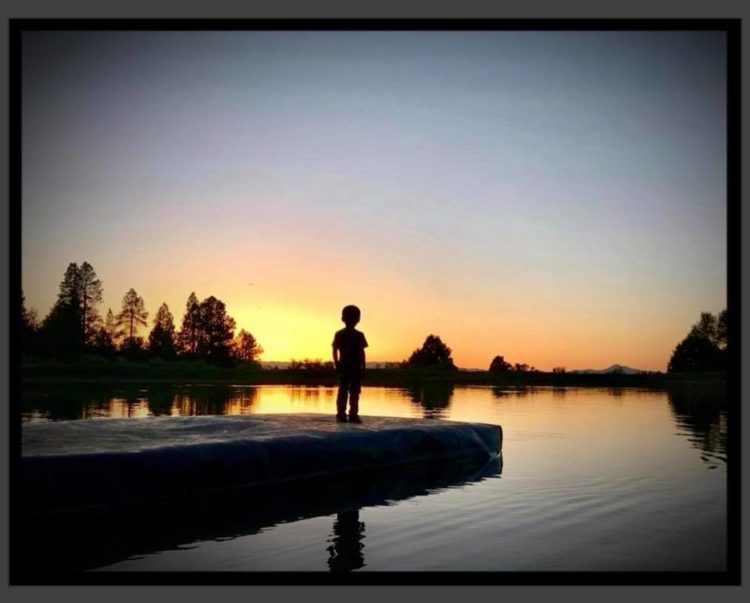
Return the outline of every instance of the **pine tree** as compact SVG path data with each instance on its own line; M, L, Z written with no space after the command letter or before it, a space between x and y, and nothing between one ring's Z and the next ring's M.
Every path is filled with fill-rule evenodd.
M219 364L229 364L232 359L232 343L234 336L234 329L236 325L234 319L227 315L225 304L213 296L202 301L199 307L199 316L197 344L196 354L208 362Z
M93 268L88 262L84 261L79 270L80 286L80 300L83 325L83 338L85 342L89 342L100 321L96 307L96 304L100 303L102 299L103 288L101 280L97 276Z
M35 310L26 308L23 291L21 291L21 340L20 342L22 354L32 353L36 350L38 333L40 328L38 317Z
M109 308L105 319L103 329L108 335L116 346L117 342L118 344L119 335L116 318L111 309Z
M103 289L101 281L97 276L93 268L88 262L84 261L80 267L75 263L69 264L60 283L57 303L65 305L76 305L79 309L81 323L80 328L81 332L80 336L82 341L86 343L90 342L98 325L99 317L95 305L101 302Z
M81 306L81 276L80 269L76 263L70 263L65 272L62 280L59 286L58 303L69 305L74 305Z
M139 326L146 326L148 314L145 310L144 302L142 298L138 296L134 289L131 288L123 297L121 311L116 318L116 323L119 330L118 332L123 334L127 333L127 339L131 340L136 336Z
M170 359L174 357L176 353L175 344L175 329L173 317L165 302L159 308L154 320L154 326L149 336L149 351L152 356L159 357L165 359Z
M185 355L194 356L197 352L200 323L200 305L194 292L192 292L187 300L185 313L182 322L181 328L178 334L177 341L179 351Z

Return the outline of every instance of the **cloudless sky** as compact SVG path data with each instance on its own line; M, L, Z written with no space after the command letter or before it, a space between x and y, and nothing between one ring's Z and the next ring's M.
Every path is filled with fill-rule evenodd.
M123 294L132 286L145 300L150 322L164 301L180 324L189 292L221 298L240 327L252 332L265 349L264 360L330 356L330 344L344 304L359 304L371 361L402 360L431 333L448 343L459 366L486 368L494 355L540 367L603 368L613 363L664 371L672 351L703 311L718 312L726 306L726 63L723 32L247 32L26 32L23 39L23 286L27 304L45 316L54 302L67 263L90 262L105 285L100 312L118 311Z

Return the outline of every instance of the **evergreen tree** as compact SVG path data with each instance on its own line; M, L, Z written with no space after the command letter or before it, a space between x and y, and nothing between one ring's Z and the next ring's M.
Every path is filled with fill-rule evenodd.
M146 343L142 337L138 336L131 336L124 339L120 349L120 351L123 357L131 361L141 361L146 360L147 354Z
M716 342L719 347L723 349L727 346L728 330L728 323L727 310L723 309L718 316L716 337L717 341Z
M83 350L83 344L81 327L82 321L80 306L75 303L69 303L59 298L44 321L40 330L40 340L39 349L40 353L61 359L68 360L77 358Z
M21 292L21 339L20 343L22 354L29 354L35 352L37 348L37 342L40 325L36 311L27 309L25 305L25 298L22 290Z
M113 336L106 326L99 325L95 329L93 333L91 345L96 353L106 358L110 359L115 357L117 349Z
M186 356L195 356L197 352L200 324L200 305L194 292L192 292L187 300L185 313L183 317L181 328L177 337L177 346L180 353Z
M117 346L119 338L119 332L116 318L111 309L109 308L104 322L103 329L107 334L111 340L114 345Z
M84 343L90 342L99 320L96 305L101 302L103 290L101 280L97 276L93 268L88 262L84 261L80 267L75 263L69 263L59 287L58 303L65 304L73 304L79 306L81 338Z
M136 336L138 328L147 324L146 319L148 316L148 312L146 312L143 299L131 288L124 296L122 302L121 311L116 318L116 323L118 327L118 333L125 335L127 339L132 339Z
M198 356L210 363L219 364L229 364L232 360L232 344L234 336L235 320L226 314L225 304L213 296L202 301L199 307L198 341L196 351Z
M148 345L150 354L155 357L166 359L170 359L174 358L176 354L175 339L175 329L173 317L165 302L159 308L154 320L154 326L149 336Z
M64 274L63 279L59 285L58 302L65 305L74 305L81 306L81 275L79 266L74 263L70 263L67 268Z
M84 261L79 269L80 281L80 298L82 318L83 338L85 342L89 342L92 336L96 331L100 321L96 307L96 304L100 303L102 299L103 288L101 280L97 276L93 268L88 262Z

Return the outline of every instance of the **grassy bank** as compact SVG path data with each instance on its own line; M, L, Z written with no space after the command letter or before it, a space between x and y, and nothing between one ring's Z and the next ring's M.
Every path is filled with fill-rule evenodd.
M25 362L22 366L22 383L29 383L193 383L319 385L334 385L338 382L335 372L329 369L265 369L252 365L225 367L212 366L199 361L164 362L160 361L134 362L97 360L66 363L50 362ZM378 386L407 386L416 382L433 381L457 385L588 387L635 387L660 388L681 384L719 386L726 385L726 374L722 372L691 374L675 374L653 373L632 375L622 374L589 374L530 372L526 373L475 371L437 371L397 368L369 369L362 384Z

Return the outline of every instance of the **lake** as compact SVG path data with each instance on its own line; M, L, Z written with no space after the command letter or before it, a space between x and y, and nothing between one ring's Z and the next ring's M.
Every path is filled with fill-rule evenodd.
M221 508L184 509L173 514L168 509L138 526L108 532L97 529L79 538L86 545L58 545L67 535L29 529L25 561L46 572L53 563L70 570L151 571L420 571L435 572L608 571L713 572L727 570L727 533L726 396L725 391L685 387L671 392L628 389L454 387L435 384L410 388L364 387L361 398L361 415L408 417L501 424L504 435L502 460L481 468L412 468L397 474L373 477L369 484L334 484L342 493L268 494L264 500L235 501ZM28 386L23 388L22 421L90 420L152 416L275 413L334 413L336 389L328 387L187 385L183 386Z

